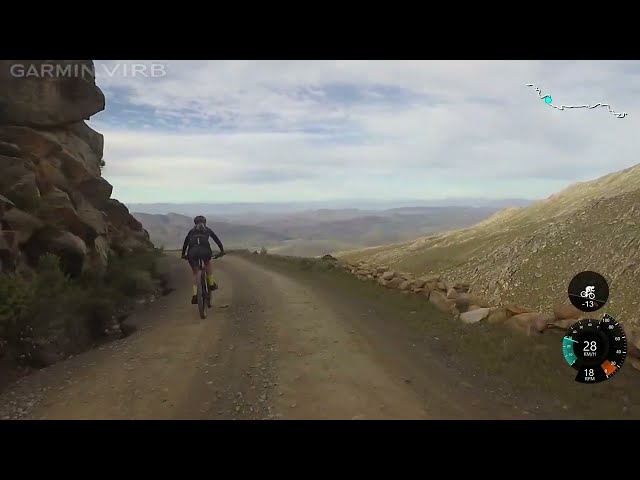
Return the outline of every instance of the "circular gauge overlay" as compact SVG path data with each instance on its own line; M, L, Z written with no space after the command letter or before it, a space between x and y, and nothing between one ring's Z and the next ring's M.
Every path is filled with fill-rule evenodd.
M568 288L568 293L570 301L575 307L584 312L595 312L605 305L609 296L609 287L605 278L597 272L585 271L576 275L571 281Z
M610 315L605 314L601 320L589 319L581 320L572 325L567 331L563 339L563 354L566 362L578 372L575 378L575 382L586 383L596 383L604 381L610 378L618 372L626 359L627 345L625 333L621 325Z

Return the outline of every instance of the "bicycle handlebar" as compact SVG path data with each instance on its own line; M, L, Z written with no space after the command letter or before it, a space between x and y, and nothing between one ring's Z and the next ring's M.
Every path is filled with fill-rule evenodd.
M212 260L219 258L227 254L225 253L227 252L221 252L217 254L216 254L211 257ZM188 258L186 256L182 256L181 258L187 260Z

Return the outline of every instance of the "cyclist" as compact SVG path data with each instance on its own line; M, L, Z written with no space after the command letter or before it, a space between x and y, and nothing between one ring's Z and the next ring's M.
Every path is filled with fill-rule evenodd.
M209 237L211 237L217 245L220 251L221 256L225 254L223 245L218 237L211 229L206 226L206 217L199 215L194 218L194 226L187 234L185 238L182 250L182 258L188 260L193 273L192 299L191 304L197 304L198 263L200 258L205 262L207 274L207 279L210 292L218 288L213 276L211 260L213 255L211 247L209 243Z

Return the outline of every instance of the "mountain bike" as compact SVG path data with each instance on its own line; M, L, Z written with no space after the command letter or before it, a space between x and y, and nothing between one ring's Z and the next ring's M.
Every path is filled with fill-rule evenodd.
M205 305L208 309L212 307L211 302L211 293L209 289L207 278L206 265L204 259L199 259L198 264L198 268L200 273L197 285L197 300L198 308L201 319L205 319L207 315ZM224 253L219 253L211 257L212 261L224 255Z

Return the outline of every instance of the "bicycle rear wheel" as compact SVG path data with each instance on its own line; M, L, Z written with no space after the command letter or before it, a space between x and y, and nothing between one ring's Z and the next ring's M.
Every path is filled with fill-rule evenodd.
M201 319L206 318L206 302L208 301L207 297L208 295L206 281L206 276L204 270L201 270L200 282L198 284L198 290L197 294L198 300L198 307Z

